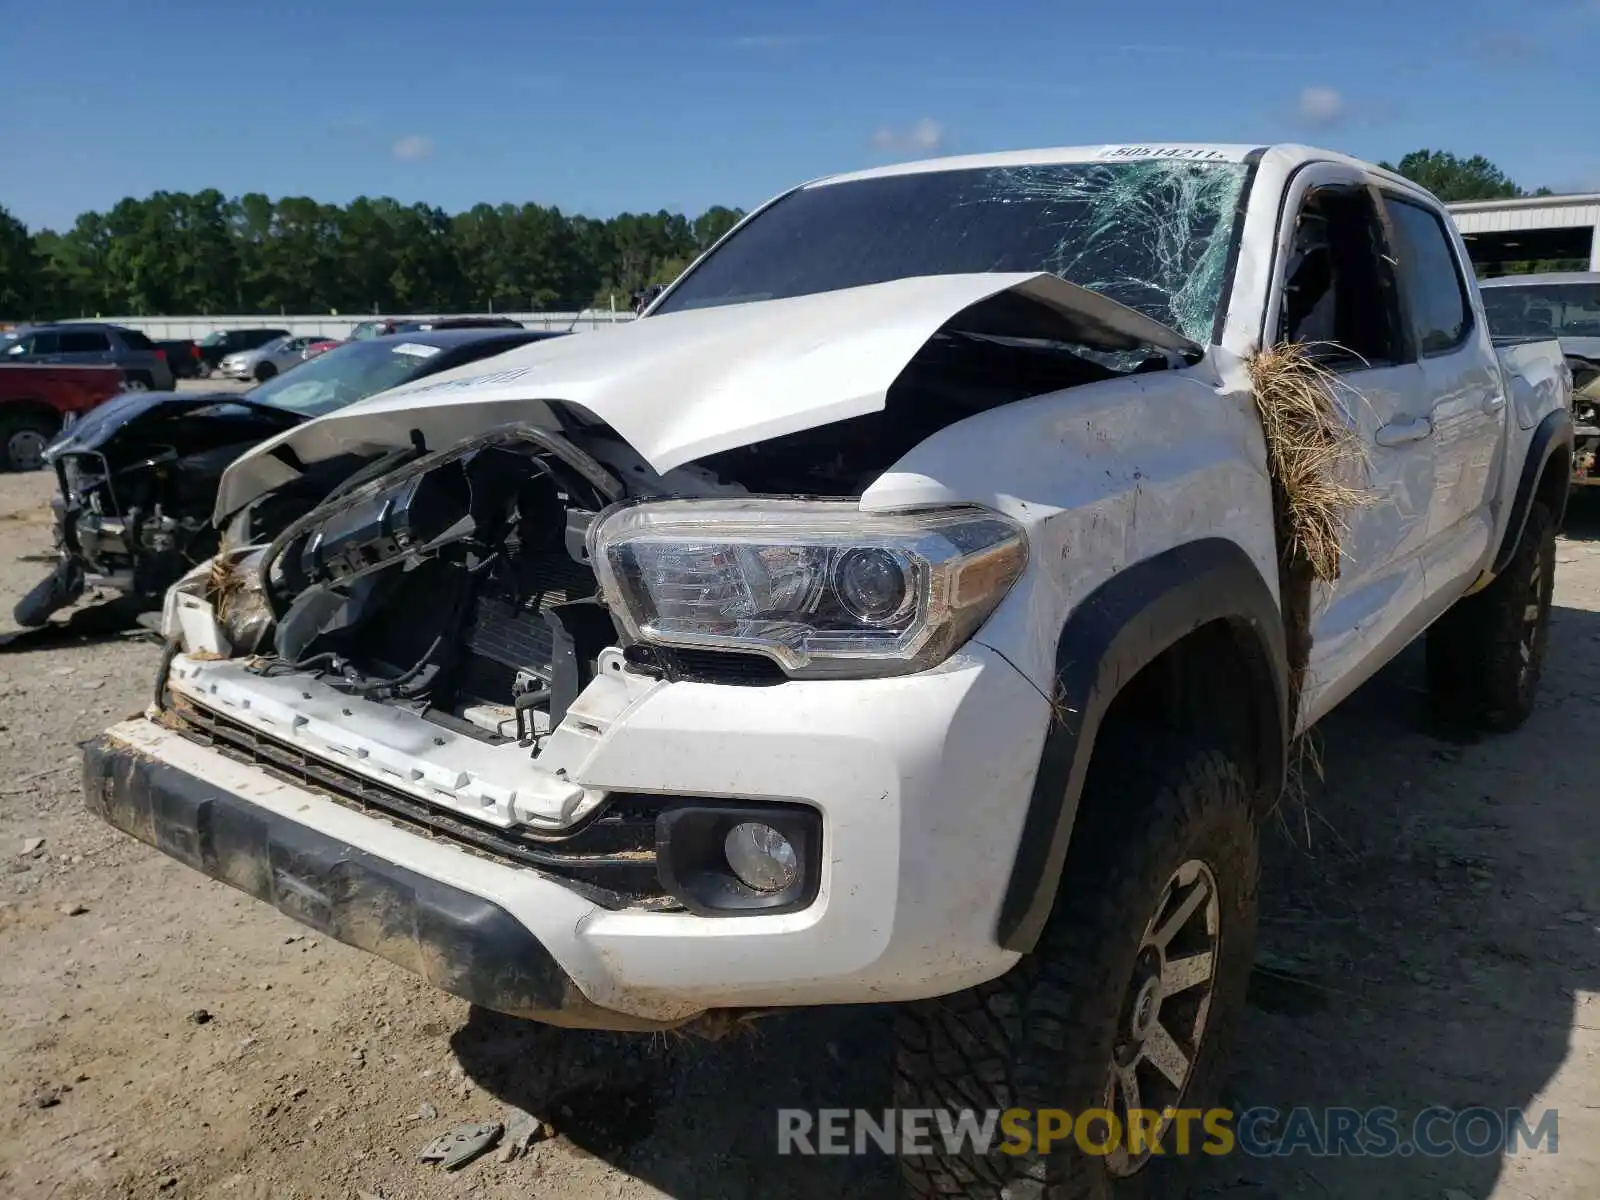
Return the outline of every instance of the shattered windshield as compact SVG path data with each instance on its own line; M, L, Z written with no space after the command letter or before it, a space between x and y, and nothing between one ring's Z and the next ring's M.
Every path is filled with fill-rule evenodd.
M308 416L319 416L412 379L429 359L440 352L438 347L401 341L380 340L347 343L294 366L248 392L249 400Z
M921 275L1045 271L1121 302L1199 342L1208 343L1228 272L1229 246L1249 167L1242 163L1151 160L973 168L893 175L803 188L775 202L688 275L662 300L658 313L798 296Z

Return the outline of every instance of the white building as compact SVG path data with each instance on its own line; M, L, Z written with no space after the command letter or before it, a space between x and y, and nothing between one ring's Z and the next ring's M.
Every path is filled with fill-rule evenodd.
M1577 260L1573 265L1579 270L1586 261L1588 271L1600 271L1600 193L1590 193L1451 203L1448 207L1482 275L1502 274L1501 264L1534 260Z

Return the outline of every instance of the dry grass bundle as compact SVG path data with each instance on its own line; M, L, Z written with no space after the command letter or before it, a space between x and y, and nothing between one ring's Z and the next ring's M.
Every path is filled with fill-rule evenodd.
M212 562L208 575L205 590L206 599L212 604L219 619L226 617L230 603L244 586L246 577L238 569L232 555L222 552Z
M1342 541L1350 511L1371 500L1365 487L1351 481L1365 478L1366 457L1359 433L1349 425L1337 402L1341 390L1360 400L1338 377L1318 363L1303 344L1285 343L1259 351L1247 364L1269 457L1269 467L1284 509L1280 536L1288 536L1291 544L1279 548L1290 558L1304 559L1318 579L1331 582L1339 576Z

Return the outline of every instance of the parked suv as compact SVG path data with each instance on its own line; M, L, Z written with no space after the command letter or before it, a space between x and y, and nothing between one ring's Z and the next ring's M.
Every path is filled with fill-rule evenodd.
M381 394L290 429L232 463L213 512L233 547L167 593L165 659L148 713L119 723L86 748L85 801L111 824L341 940L391 959L480 1006L565 1027L720 1029L778 1007L894 1002L896 1109L992 1129L1003 1110L1068 1113L1108 1132L996 1146L905 1127L904 1179L914 1196L1172 1197L1192 1143L1178 1114L1216 1104L1254 960L1260 831L1276 811L1297 737L1422 635L1431 698L1462 729L1513 730L1531 714L1542 668L1573 439L1569 375L1555 341L1493 346L1460 234L1437 199L1393 172L1308 147L1156 144L1021 151L881 168L805 184L760 209L626 326L535 345ZM257 527L253 515L324 470L330 482L288 524Z
M36 363L70 365L109 365L124 370L126 390L174 390L174 373L163 352L143 333L117 325L73 322L54 325L30 326L8 337L5 361L13 363Z
M206 371L215 370L224 358L236 352L252 350L277 339L290 336L289 331L279 328L221 329L205 336L197 344Z

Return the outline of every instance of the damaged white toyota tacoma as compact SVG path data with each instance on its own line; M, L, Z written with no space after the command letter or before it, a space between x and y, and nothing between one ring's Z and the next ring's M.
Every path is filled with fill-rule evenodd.
M163 616L169 643L151 709L88 745L86 803L109 823L339 939L401 964L471 1003L556 1025L650 1031L799 1005L897 1002L900 1106L1109 1108L1121 1118L1209 1100L1244 996L1255 928L1258 827L1280 796L1294 739L1421 634L1434 696L1455 719L1508 730L1529 715L1540 672L1572 446L1570 375L1555 341L1494 347L1462 242L1438 202L1400 176L1306 147L1150 145L1020 152L890 167L804 184L752 213L626 327L532 345L301 425L239 459L223 478L216 516L231 549L172 589ZM917 1195L1158 1195L1179 1157L1131 1144L1092 1158L1064 1139L1044 1157L941 1152L904 1160Z

